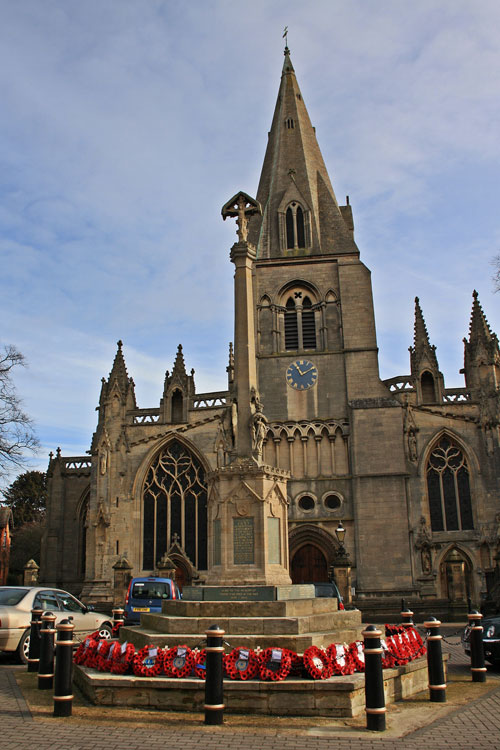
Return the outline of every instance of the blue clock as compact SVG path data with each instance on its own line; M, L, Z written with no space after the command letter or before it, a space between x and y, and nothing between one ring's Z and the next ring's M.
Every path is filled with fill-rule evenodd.
M286 371L286 379L289 386L297 390L306 390L312 387L317 383L318 373L316 366L311 361L303 359L304 360L297 360L290 364Z

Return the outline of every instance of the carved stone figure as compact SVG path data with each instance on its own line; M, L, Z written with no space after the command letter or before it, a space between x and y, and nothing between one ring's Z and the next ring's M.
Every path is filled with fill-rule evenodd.
M262 458L263 448L263 444L267 434L267 420L263 413L259 411L254 415L251 427L252 431L253 451L256 458L260 460Z

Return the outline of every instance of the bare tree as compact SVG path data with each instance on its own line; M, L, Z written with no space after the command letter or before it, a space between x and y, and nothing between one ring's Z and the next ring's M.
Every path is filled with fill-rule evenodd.
M495 270L493 275L494 291L499 293L500 289L500 253L493 258L491 262Z
M22 467L26 461L25 451L35 451L40 446L34 431L32 422L22 408L22 403L13 383L12 372L15 367L26 365L25 358L14 346L6 345L0 352L0 477L6 476L10 468L14 466Z

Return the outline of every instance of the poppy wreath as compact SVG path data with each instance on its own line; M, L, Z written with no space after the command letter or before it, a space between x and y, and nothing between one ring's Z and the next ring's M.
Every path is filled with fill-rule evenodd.
M349 652L355 667L355 672L365 672L365 666L364 647L362 641L353 641L349 646Z
M97 640L93 637L95 634L86 637L84 641L80 644L75 654L74 659L74 663L83 666L88 666L88 661L89 657L93 657L93 655L97 647Z
M153 644L148 644L135 653L133 658L132 667L133 671L136 676L150 677L154 677L158 675L162 672L163 666L164 651Z
M411 651L412 656L410 657L413 659L420 658L426 654L426 648L423 642L423 640L420 633L413 627L407 630L407 638L409 642L409 647Z
M394 660L394 665L401 666L407 664L411 657L409 650L401 634L396 634L388 637L386 640L389 652Z
M100 642L103 644L99 650L96 660L96 670L103 672L109 672L111 668L111 658L114 645L116 641L106 640Z
M411 625L403 625L385 624L385 632L386 636L390 636L405 633L408 629L412 627Z
M113 638L117 638L119 635L119 631L124 622L121 620L115 623L112 627L111 633Z
M111 673L116 674L124 674L128 671L132 664L135 652L135 646L131 643L126 642L123 644L116 642L112 650L111 663Z
M287 649L282 650L289 655L291 660L291 665L290 676L295 676L300 677L304 676L305 672L305 667L303 659L304 657L291 650Z
M206 650L204 649L198 651L194 648L193 653L195 656L194 671L196 675L199 679L206 680Z
M327 651L332 667L332 674L337 675L348 675L353 674L355 670L355 666L353 661L347 644L337 644L333 643L328 646Z
M238 647L233 649L230 653L224 656L224 666L227 676L233 680L241 680L245 681L254 678L259 672L259 659L252 649Z
M321 649L313 645L306 649L303 656L303 663L308 674L315 680L322 680L327 679L332 676L333 670L331 660L326 650Z
M92 654L87 658L86 663L87 666L96 669L98 668L99 661L102 654L106 654L109 649L109 641L101 639L96 643L96 647Z
M184 645L173 647L164 652L164 664L163 669L165 674L170 677L179 678L184 678L190 675L194 668L196 656L189 647Z
M387 642L385 639L381 639L382 657L382 669L391 668L395 666L395 658L391 653Z
M282 681L287 677L291 670L291 659L287 651L283 649L267 648L262 651L259 657L259 669L260 679L266 681Z

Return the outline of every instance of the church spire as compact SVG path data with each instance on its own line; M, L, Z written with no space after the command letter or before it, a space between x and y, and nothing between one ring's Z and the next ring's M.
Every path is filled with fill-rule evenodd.
M184 358L183 354L182 345L179 343L176 356L173 367L172 376L184 377L187 375L186 371Z
M352 215L350 206L339 207L296 77L288 47L286 47L280 86L256 199L262 205L263 217L257 216L251 219L249 240L257 249L258 257L270 257L319 254L358 253L353 237Z
M417 403L426 404L440 402L444 388L444 380L440 371L435 351L436 347L430 343L427 329L418 297L415 298L414 346L409 348L412 380L417 394Z
M464 337L464 370L467 387L473 389L483 387L498 389L500 385L500 353L497 335L492 332L478 298L478 292L474 290L471 316L469 328L469 341Z
M439 368L435 351L436 347L430 344L427 328L419 301L419 297L415 297L414 346L409 348L411 361L411 369L412 375L419 372L423 366L430 366L437 371Z
M120 339L117 343L117 350L109 377L108 381L108 385L110 387L113 381L117 381L123 394L125 394L130 380L127 371L125 362L122 351L123 343Z

